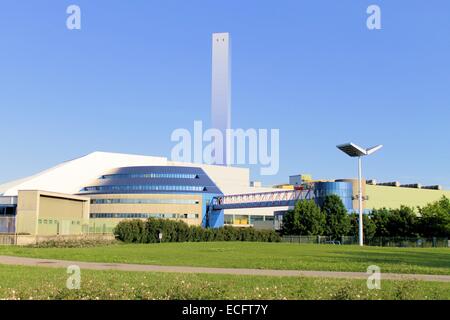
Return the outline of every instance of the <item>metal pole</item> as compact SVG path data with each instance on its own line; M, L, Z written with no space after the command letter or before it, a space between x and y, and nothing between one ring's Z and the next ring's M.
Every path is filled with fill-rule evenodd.
M358 157L358 178L359 188L358 192L359 208L359 245L363 247L363 213L362 200L363 202L362 195L362 164L361 157Z

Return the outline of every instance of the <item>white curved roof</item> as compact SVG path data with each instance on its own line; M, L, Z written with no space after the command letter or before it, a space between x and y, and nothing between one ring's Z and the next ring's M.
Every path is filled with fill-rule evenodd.
M101 152L94 152L85 156L72 160L64 162L56 166L29 177L17 180L0 185L0 194L4 196L17 196L19 190L42 190L70 194L78 193L86 184L102 175L105 171L119 167L130 166L167 165L167 159L162 157L157 157Z
M169 161L164 157L159 157L103 152L94 152L84 156L73 160L67 161L32 176L10 182L0 185L0 196L17 196L19 190L42 190L46 191L70 194L76 194L84 187L97 178L109 170L120 167L135 166L188 166L201 167L210 177L224 194L236 194L248 189L249 183L249 170L244 168L176 162Z

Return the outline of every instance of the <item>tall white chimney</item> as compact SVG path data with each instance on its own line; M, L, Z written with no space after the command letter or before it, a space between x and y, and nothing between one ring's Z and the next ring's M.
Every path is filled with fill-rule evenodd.
M213 33L212 38L212 128L220 130L224 138L223 149L221 150L216 150L216 154L217 164L222 164L227 165L226 148L226 130L231 128L231 46L229 33Z

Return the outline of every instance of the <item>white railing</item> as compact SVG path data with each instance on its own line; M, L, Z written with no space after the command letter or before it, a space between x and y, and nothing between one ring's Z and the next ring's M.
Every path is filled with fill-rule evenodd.
M293 201L306 198L308 194L309 190L286 190L284 191L265 192L257 193L245 194L229 195L217 197L217 205L226 205L235 204L252 203L275 202L286 201L284 202Z

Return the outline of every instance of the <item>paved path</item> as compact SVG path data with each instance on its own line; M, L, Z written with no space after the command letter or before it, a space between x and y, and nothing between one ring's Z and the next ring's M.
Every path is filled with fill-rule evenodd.
M368 274L361 272L345 272L323 271L278 270L262 269L223 268L196 267L182 266L166 266L133 264L109 263L88 262L57 260L8 256L0 256L0 264L7 265L17 265L62 268L66 268L71 265L78 265L81 269L100 270L112 270L127 271L150 272L194 273L213 274L246 275L269 276L291 276L314 277L336 278L355 279L368 279ZM444 275L406 274L382 273L381 278L387 280L418 280L427 281L450 282L450 275Z

